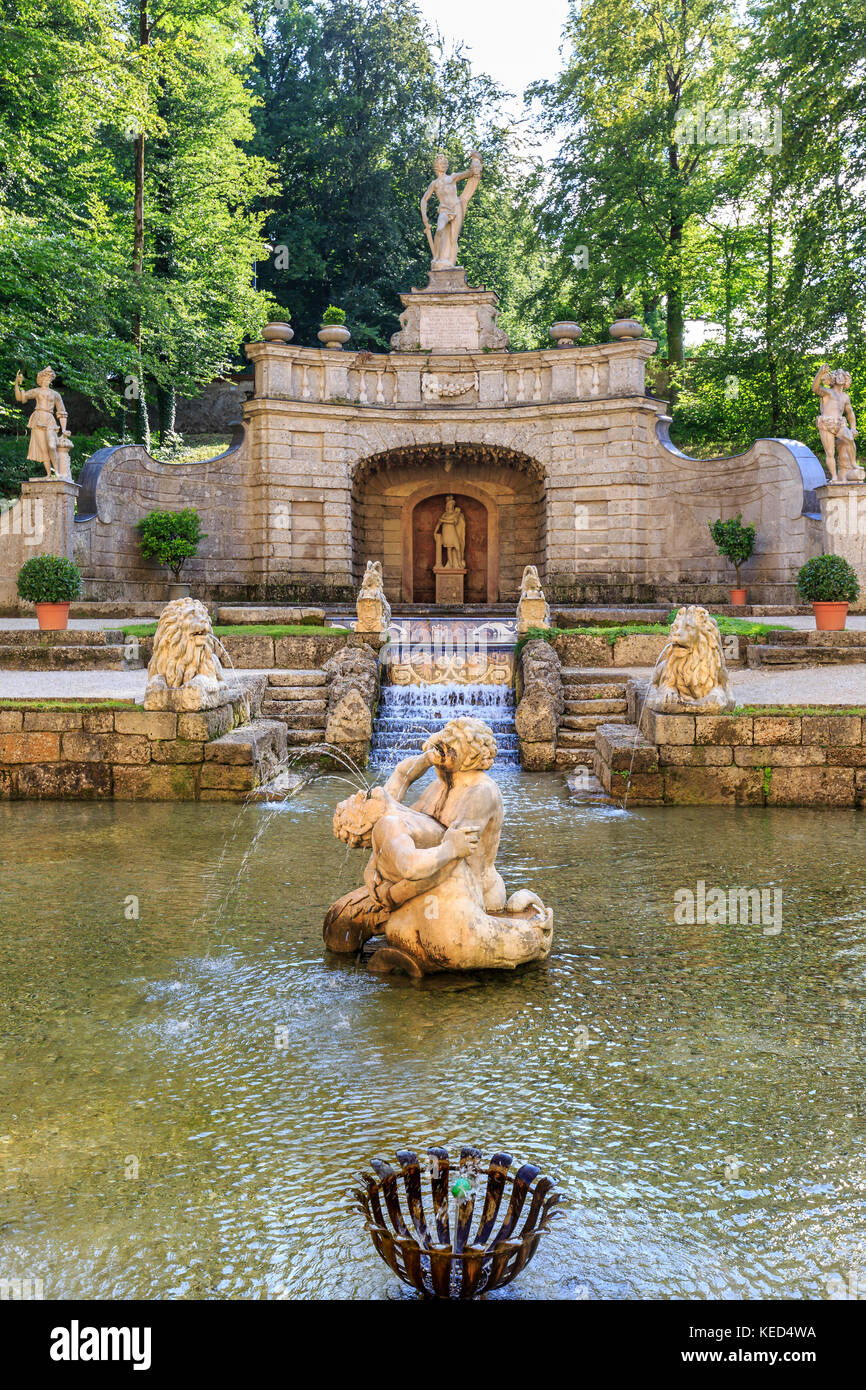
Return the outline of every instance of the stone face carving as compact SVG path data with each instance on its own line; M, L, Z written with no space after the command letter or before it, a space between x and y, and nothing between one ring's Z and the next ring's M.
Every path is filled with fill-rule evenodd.
M509 895L495 865L504 816L500 787L486 774L497 754L493 732L480 719L456 718L425 742L421 755L402 760L383 787L356 794L338 805L334 819L334 833L351 846L369 847L372 852L364 874L364 886L340 898L326 914L323 935L327 946L343 953L353 953L372 936L384 932L385 940L371 955L370 968L384 974L395 969L416 976L434 971L510 967L548 956L552 941L552 913L530 889ZM412 808L402 803L411 785L432 767L437 777Z
M356 602L357 620L355 631L367 633L375 633L384 639L390 627L391 611L384 590L382 565L380 561L368 561Z
M515 725L519 743L522 765L528 770L544 770L554 767L559 723L565 707L559 657L551 645L543 639L536 639L527 643L522 650L520 660L522 679L522 691L515 715Z
M517 611L518 624L517 628L518 636L524 635L531 627L550 627L550 611L541 584L536 566L527 564L523 573Z
M481 155L474 151L470 157L470 169L449 175L447 157L440 151L433 159L435 177L421 198L420 205L423 224L432 256L431 266L433 270L452 269L457 267L458 240L464 222L466 206L480 183L482 171ZM431 229L427 211L428 201L434 194L439 202L435 234ZM457 183L465 180L464 189L458 194Z
M857 465L855 440L857 436L856 418L846 389L851 385L851 374L843 370L832 371L823 363L814 378L812 390L821 397L820 413L815 422L824 447L827 464L833 481L864 481L864 469Z
M463 570L465 566L466 521L462 510L456 505L454 495L448 494L446 500L446 507L436 524L434 531L434 539L436 543L437 567L444 569Z
M37 375L36 389L22 390L23 374L18 370L14 382L16 400L22 404L32 400L36 403L27 423L30 437L27 459L44 464L47 476L71 479L69 456L72 447L71 440L67 433L67 414L61 395L50 386L56 375L51 367L45 367Z
M191 711L212 708L225 702L228 697L228 688L221 663L216 653L217 642L207 610L202 602L189 597L171 601L161 612L154 640L153 652L148 668L148 680L144 700L145 710L166 710Z
M725 660L718 626L706 609L694 604L680 609L670 629L669 640L659 656L653 675L646 708L656 712L671 713L723 713L734 707L735 698Z

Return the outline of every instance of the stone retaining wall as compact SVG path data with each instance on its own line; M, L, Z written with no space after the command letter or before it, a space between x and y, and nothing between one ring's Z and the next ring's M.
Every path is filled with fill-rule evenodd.
M758 713L715 716L640 712L646 691L646 682L629 683L630 718L640 718L640 734L635 738L635 725L603 725L597 730L594 771L606 790L622 800L628 787L628 804L710 804L835 807L863 807L866 802L866 717L837 707L810 714L781 714L769 709Z
M230 684L230 700L214 710L191 713L148 712L136 705L120 708L96 701L82 709L77 702L49 702L57 707L39 711L26 701L0 708L0 799L52 799L241 800L270 773L285 750L285 728L258 718L267 678L246 676Z

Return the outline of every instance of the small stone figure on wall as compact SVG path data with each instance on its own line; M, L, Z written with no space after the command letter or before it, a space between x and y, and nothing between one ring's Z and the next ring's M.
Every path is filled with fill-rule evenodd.
M67 412L60 394L52 388L51 384L56 377L52 367L45 367L36 375L37 385L34 389L22 390L23 373L17 371L14 383L16 400L22 404L32 400L36 403L27 423L30 437L27 459L43 464L48 477L69 477L68 455L71 445L67 432ZM62 442L63 448L58 450L58 442Z
M522 636L531 628L546 628L550 626L550 611L541 584L536 565L528 565L524 568L517 611L517 636Z
M820 414L815 422L821 438L832 481L863 481L865 470L857 465L855 440L857 436L856 419L847 390L851 384L851 375L842 369L831 371L827 364L821 364L813 382L813 389L821 398Z
M432 256L432 270L457 268L458 240L464 221L466 206L480 183L482 171L482 158L476 151L470 156L470 169L449 175L447 157L440 151L434 158L433 165L436 176L421 199L420 205L423 222ZM428 201L434 194L439 204L435 235L431 228L427 212ZM458 195L457 182L467 180L463 189Z
M434 531L434 539L436 543L437 564L440 568L463 570L465 566L465 553L466 521L463 512L456 504L454 496L449 494L446 499L446 507L436 524Z
M381 561L368 561L356 602L357 621L355 630L359 632L377 634L384 640L390 628L391 613L390 606L385 595L382 565Z

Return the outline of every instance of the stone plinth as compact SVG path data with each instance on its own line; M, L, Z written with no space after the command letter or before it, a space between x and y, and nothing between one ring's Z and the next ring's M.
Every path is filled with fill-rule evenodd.
M497 327L498 299L495 292L467 287L465 271L461 266L453 269L430 270L427 288L420 290L415 288L408 294L401 295L404 310L400 317L401 330L392 337L391 344L396 351L421 351L455 353L503 350L508 347L508 336Z
M436 577L436 603L444 605L462 604L464 600L464 582L467 571L465 567L460 569L434 566L434 573Z
M862 610L866 605L866 485L860 482L848 481L836 483L830 482L816 490L821 516L824 539L823 549L827 552L841 555L853 566L860 580L861 594L851 610Z

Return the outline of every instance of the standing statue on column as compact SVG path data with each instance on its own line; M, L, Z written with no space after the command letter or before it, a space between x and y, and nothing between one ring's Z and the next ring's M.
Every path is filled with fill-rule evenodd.
M456 505L454 496L449 494L446 500L446 507L439 519L434 530L434 539L436 543L437 567L462 570L464 566L466 527L465 517L461 509Z
M55 374L49 366L37 373L35 389L22 390L21 385L23 378L21 371L17 372L14 383L15 397L22 404L33 399L36 404L27 423L30 437L27 459L42 463L49 477L63 477L65 473L58 455L58 441L67 446L64 457L68 460L67 412L60 394L51 387Z
M831 371L827 364L821 364L813 382L813 389L821 398L820 414L815 422L821 438L832 481L861 480L862 472L857 465L855 440L857 436L856 419L847 390L851 383L851 375L843 370ZM837 472L836 447L838 443L838 468Z
M433 270L456 268L458 241L463 225L466 207L480 182L482 171L481 155L474 151L470 157L470 169L449 175L447 157L440 151L434 158L433 165L436 176L421 199L420 206L424 226L432 256L431 266ZM439 205L435 234L431 229L427 211L428 200L435 194ZM458 195L457 182L467 180L463 189Z

